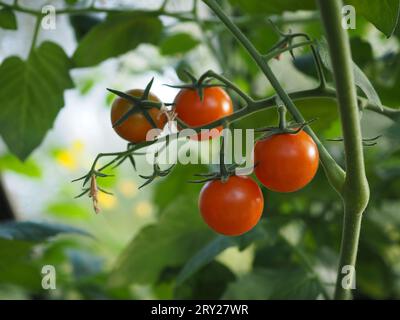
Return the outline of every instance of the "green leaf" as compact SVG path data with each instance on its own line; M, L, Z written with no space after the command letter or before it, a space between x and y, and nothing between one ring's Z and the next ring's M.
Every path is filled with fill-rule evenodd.
M191 80L188 77L187 72L194 74L193 67L190 62L184 59L179 59L174 67L178 78L184 83Z
M8 223L0 224L0 284L9 284L19 286L25 290L32 292L36 292L43 289L40 287L41 281L40 267L49 263L49 259L39 260L42 258L37 255L32 255L32 251L36 245L42 242L61 234L71 233L83 235L90 235L82 230L65 225L33 222L10 222ZM59 280L59 273L56 278Z
M160 50L163 55L172 55L184 53L189 51L197 46L201 42L194 38L188 33L176 33L166 38L161 42L160 46Z
M100 273L102 270L104 261L102 257L97 256L85 251L77 249L68 249L67 254L71 263L73 269L73 273L76 280L80 280Z
M58 113L64 104L63 92L67 89L73 87L73 83L69 75L70 61L60 46L50 42L44 42L41 46L32 52L26 62L15 56L5 59L0 67L0 103L2 110L0 114L0 133L11 152L23 160L42 142L47 132L51 128Z
M226 299L277 299L281 300L286 299L316 299L321 292L316 279L301 269L284 269L255 269L252 273L248 274L229 286L223 298Z
M17 23L16 16L13 10L7 7L3 7L5 8L0 9L0 28L11 30L16 30L17 28Z
M113 93L109 92L106 95L105 99L105 103L107 107L111 107L112 103L114 100L115 99L115 95Z
M109 58L116 57L136 48L139 44L144 43L157 44L160 38L162 29L162 25L159 19L150 17L140 16L134 12L122 13L109 15L105 21L92 28L86 36L82 39L73 56L73 59L77 67L88 67L93 66Z
M364 93L370 102L383 109L382 103L380 99L378 94L366 75L363 72L353 61L353 70L355 78L355 83Z
M92 89L95 84L95 79L90 78L82 81L83 82L77 85L77 86L79 90L81 95L85 95Z
M64 1L67 5L71 5L71 6L76 4L81 0L64 0Z
M360 37L352 37L350 40L351 49L353 61L359 66L363 69L369 64L374 62L374 58L371 44L367 41L363 39Z
M398 0L381 0L377 1L363 0L346 0L345 3L355 6L356 13L362 15L378 29L388 37L392 35L398 22L400 3ZM281 14L286 11L309 10L316 10L315 1L311 0L297 1L299 0L279 0L259 1L237 0L229 0L233 6L237 6L244 12L256 15L264 14L268 15L277 14Z
M269 23L261 28L251 28L247 31L246 35L247 35L249 39L260 52L268 52L271 48L271 47L275 45L279 39L278 34L274 30L271 24ZM244 56L248 56L248 53L244 49L240 47L240 48L244 54ZM254 64L250 57L250 59L248 62ZM257 67L255 69L259 71ZM242 61L245 63L247 61Z
M184 165L178 164L168 176L167 178L162 180L155 185L155 189L154 193L153 200L157 207L162 210L175 201L174 194L185 195L187 198L196 199L199 193L202 186L201 184L187 183L188 180L194 180L194 174L207 172L207 167L203 165Z
M74 32L78 43L92 28L101 23L104 19L96 15L95 16L90 14L76 14L72 15L69 15L69 20Z
M102 170L102 173L108 175L108 176L97 179L97 183L98 187L105 189L113 189L116 184L118 180L119 167L115 168L113 168L109 167L104 170Z
M353 62L352 62L354 77L355 84L362 90L370 102L376 105L382 109L382 104L378 94L371 83L368 78L358 66ZM324 38L318 45L321 58L322 62L329 71L333 72L333 70L328 50L328 44Z
M33 243L22 241L18 241L4 240L0 238L0 286L3 284L10 284L19 286L27 290L35 291L40 289L41 277L39 267L32 263L30 254L33 247Z
M354 6L357 14L361 14L369 21L379 30L383 33L388 37L392 35L397 25L399 17L400 11L400 0L381 0L377 1L363 0L347 0L346 3Z
M236 279L234 275L227 267L215 261L204 267L193 277L182 285L176 286L174 293L174 299L220 299L229 284Z
M228 248L236 245L236 240L232 237L220 236L216 236L215 238L199 251L186 263L184 267L179 274L176 280L177 284L179 285L189 278L196 272L203 267L213 261L215 257Z
M238 6L244 11L248 13L255 14L280 14L286 11L309 10L316 10L315 1L311 0L304 0L300 1L296 0L276 0L260 1L238 0L229 0L233 6Z
M0 171L8 170L23 175L33 178L40 178L42 174L41 169L38 165L34 160L30 159L24 162L22 162L14 156L10 154L6 154L0 157Z
M193 253L201 248L213 237L213 233L201 219L197 207L197 201L184 197L180 197L170 204L160 216L160 220L155 224L144 228L140 232L125 249L119 258L111 276L110 283L117 286L124 283L133 283L146 284L155 282L163 269L167 267L172 267L181 265L191 257Z
M238 246L242 249L245 248L256 240L265 238L266 234L264 228L260 224L249 232L241 236L237 237L217 236L199 251L186 263L184 267L179 274L176 280L178 285L185 281L200 269L214 260L214 258L224 251L226 249L234 246Z
M312 55L311 53L307 53L299 56L296 56L296 59L292 60L294 67L306 75L315 79L317 79L317 73L314 60Z
M16 240L38 242L44 241L48 239L56 236L60 234L72 234L70 233L82 235L91 236L86 231L73 227L67 225L47 223L42 223L25 221L23 222L8 222L0 225L0 239L11 240Z

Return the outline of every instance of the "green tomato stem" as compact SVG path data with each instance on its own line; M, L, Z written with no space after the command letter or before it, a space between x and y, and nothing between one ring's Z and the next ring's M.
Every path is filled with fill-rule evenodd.
M303 123L306 122L288 94L282 87L276 77L267 63L250 41L241 31L229 18L224 12L215 0L203 0L210 8L222 21L232 34L251 56L270 82L279 97L297 122ZM343 169L339 166L309 126L305 126L305 130L313 139L317 145L319 150L321 162L327 177L331 185L337 192L341 193L344 182L345 176Z
M40 29L41 22L42 20L42 16L39 14L37 14L36 17L35 26L34 28L32 40L29 52L29 56L30 56L34 49L35 49L39 33Z
M344 221L339 266L335 294L335 299L348 299L352 296L350 290L342 285L342 281L346 274L342 272L345 265L355 268L362 214L369 202L369 187L365 171L361 130L356 90L352 65L352 60L348 35L341 25L341 9L343 5L342 0L318 0L323 25L328 43L333 70L343 134L344 146L345 151L346 177L342 193L344 205Z
M279 124L279 129L281 130L285 130L286 128L286 113L287 111L285 106L281 105L282 106L278 106Z

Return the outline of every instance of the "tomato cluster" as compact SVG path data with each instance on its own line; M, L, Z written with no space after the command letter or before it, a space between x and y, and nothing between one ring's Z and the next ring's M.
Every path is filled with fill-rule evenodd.
M305 131L288 132L283 130L257 141L254 149L255 169L255 174L261 184L272 191L281 192L291 192L301 189L312 180L318 168L319 158L317 146L311 137ZM204 221L215 231L221 234L232 236L240 235L252 229L258 222L262 215L264 207L263 195L259 186L252 178L244 176L237 176L231 173L226 176L221 175L218 179L208 181L202 188L199 198L199 208ZM202 97L196 88L182 88L174 100L174 110L178 118L187 125L191 127L203 127L233 113L232 101L226 91L219 87L202 87ZM145 141L147 133L155 125L161 130L167 122L167 116L158 108L146 108L147 117L141 112L136 112L114 128L118 135L133 143L139 143ZM113 125L125 114L135 106L123 98L117 98L112 105L111 118ZM135 97L143 97L143 90L134 89L125 93ZM214 135L201 133L194 138L202 140L213 138L220 134ZM148 101L161 102L154 94L150 93L146 96ZM153 119L152 125L148 120L148 115ZM222 126L217 126L218 133L222 130Z
M226 91L219 87L205 87L203 91L201 99L196 89L181 89L174 101L174 110L180 120L191 127L198 127L206 125L225 117L233 113L233 106L232 101ZM132 143L139 143L145 141L148 131L153 128L142 112L136 112L120 124L113 127L117 134L124 139ZM113 125L131 108L135 108L135 106L125 99L118 97L113 101L111 112L111 119ZM146 110L156 124L158 128L162 129L168 120L166 116L159 108L154 107ZM127 94L138 98L142 97L144 91L140 89L135 89L124 92ZM209 139L218 136L211 133L200 133L198 137L201 140ZM148 93L148 100L155 102L161 102L153 93ZM222 131L222 125L214 129Z

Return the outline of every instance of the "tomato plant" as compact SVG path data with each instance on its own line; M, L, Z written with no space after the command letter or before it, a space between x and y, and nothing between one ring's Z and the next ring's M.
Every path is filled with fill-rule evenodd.
M260 140L256 143L254 152L255 162L255 173L260 182L269 189L278 192L292 192L301 189L309 183L317 172L319 160L319 154L316 144L308 134L301 130L297 133L290 133L276 134Z
M264 205L263 195L259 187L255 181L248 177L242 176L231 176L224 182L217 180L207 182L202 189L199 198L199 207L203 218L210 227L217 232L226 235L235 236L240 235L252 229L257 223L261 217Z
M24 1L0 0L0 38L6 45L0 53L0 133L3 141L0 157L0 297L108 299L249 299L370 299L399 298L400 245L398 239L399 184L400 54L399 1L285 0L226 0L160 1L160 7L148 1L126 1L125 5L94 0L60 0L55 7ZM15 221L4 224L3 220L31 219L42 211L44 219L67 222L91 231L93 239L52 239L59 234L88 235L84 230L60 224ZM57 291L43 291L40 266L54 266L57 272ZM255 167L239 157L229 158L229 152L246 139L246 160L254 146ZM182 145L188 148L182 154L195 161L189 165L164 159ZM77 191L64 185L79 174L83 189ZM213 140L199 142L175 138L186 128L194 140ZM165 129L161 135L145 139L151 128ZM248 131L245 139L228 139L229 134ZM218 161L201 164L210 152ZM83 175L88 162L87 154L98 153ZM111 89L126 86L140 88L124 92ZM91 201L71 200L87 194ZM214 129L215 134L203 134L202 129ZM241 176L240 169L252 171ZM279 122L274 125L277 110Z

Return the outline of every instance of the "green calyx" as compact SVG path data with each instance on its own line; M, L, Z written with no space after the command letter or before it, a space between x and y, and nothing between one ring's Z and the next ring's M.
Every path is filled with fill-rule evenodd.
M278 123L278 127L267 127L256 129L255 132L259 132L266 133L260 138L262 139L278 134L296 134L303 130L307 126L311 123L317 119L312 119L301 123L295 122L291 122L287 123L286 118L287 109L282 102L277 99Z
M184 72L188 77L191 82L187 84L179 85L170 85L166 84L166 86L174 88L182 89L195 90L200 98L200 101L202 101L204 96L204 90L205 88L216 87L220 87L224 85L218 84L210 83L211 80L203 76L198 79L192 74L188 71L184 69Z
M146 180L139 188L140 189L154 181L156 178L160 177L164 177L168 175L171 172L175 165L170 166L168 169L162 170L157 163L154 163L153 168L153 173L150 175L138 175L142 178Z
M205 173L195 174L195 176L204 178L197 180L191 180L187 182L194 183L202 183L214 180L221 180L222 183L224 183L228 180L230 176L236 175L236 169L241 165L235 163L227 165L225 162L225 138L222 134L221 141L219 164L219 169L217 172ZM230 124L227 122L224 124L225 128L229 128Z
M230 177L236 175L236 168L240 167L240 165L238 164L224 165L226 164L220 165L220 170L216 172L206 173L200 173L193 175L196 177L200 177L200 179L196 180L190 180L186 182L193 183L204 183L210 181L217 180L221 180L221 182L225 183L229 178ZM225 168L221 171L221 166Z

